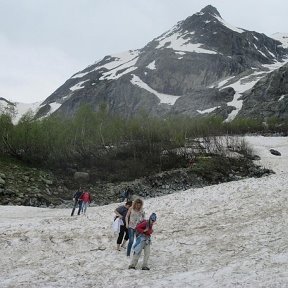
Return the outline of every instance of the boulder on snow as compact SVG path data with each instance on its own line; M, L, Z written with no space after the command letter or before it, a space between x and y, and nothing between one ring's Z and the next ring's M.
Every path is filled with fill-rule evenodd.
M271 154L277 156L281 156L281 153L278 151L274 149L271 149L269 150Z
M74 180L82 182L83 181L89 181L90 177L89 173L85 172L75 172L74 175Z

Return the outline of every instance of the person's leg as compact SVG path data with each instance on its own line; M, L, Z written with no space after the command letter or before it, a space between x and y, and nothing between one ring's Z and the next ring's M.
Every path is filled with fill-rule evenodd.
M79 201L78 204L79 206L78 211L78 215L80 215L82 208L83 201Z
M127 256L130 256L132 247L134 240L135 230L131 228L128 228L129 240L127 248Z
M82 206L83 204L83 212L85 215L87 210L88 204L88 202L83 202Z
M71 214L71 216L73 216L76 208L77 206L77 201L75 201L74 204Z
M128 228L127 230L126 226L122 226L124 227L124 231L125 235L124 240L121 246L121 247L126 248L126 243L129 239Z
M144 249L143 247L144 251L144 258L142 268L148 268L148 262L150 254L150 246L152 245L148 244L145 244Z
M118 235L117 244L117 250L120 250L120 246L123 240L124 235L125 231L125 228L127 228L123 225L121 225L120 228L119 237Z
M133 255L131 263L129 266L129 269L135 269L141 255L142 250L139 254L133 253Z

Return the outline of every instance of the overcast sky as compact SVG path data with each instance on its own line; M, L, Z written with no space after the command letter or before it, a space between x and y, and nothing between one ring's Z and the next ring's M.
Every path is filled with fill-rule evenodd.
M179 21L197 12L210 3L216 7L224 19L235 26L264 33L270 35L276 32L288 32L288 0L243 0L239 1L225 0L95 0L0 0L0 97L4 97L12 101L31 102L41 101L47 97L66 80L73 74L106 55L117 52L143 47L146 43L167 30Z

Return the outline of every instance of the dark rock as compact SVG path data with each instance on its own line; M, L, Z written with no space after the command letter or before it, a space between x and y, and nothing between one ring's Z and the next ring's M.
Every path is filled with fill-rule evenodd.
M90 177L89 174L90 173L84 172L75 172L74 175L74 180L78 181L79 182L88 182Z
M256 161L262 160L261 159L261 157L257 155L251 155L250 154L249 159Z
M277 156L281 156L281 153L278 151L274 149L271 149L269 150L271 154Z

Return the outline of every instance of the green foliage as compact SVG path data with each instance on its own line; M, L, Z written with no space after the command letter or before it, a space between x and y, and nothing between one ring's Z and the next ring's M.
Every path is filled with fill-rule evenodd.
M53 116L40 120L35 120L31 114L24 115L17 125L13 125L9 115L0 115L0 155L10 155L27 163L52 168L66 168L75 165L79 167L94 167L94 178L116 181L123 179L131 179L154 172L181 167L186 167L191 155L179 155L175 152L176 148L183 147L192 139L231 134L238 134L260 132L269 130L270 125L273 130L281 129L282 133L288 127L287 123L281 125L274 119L270 119L265 126L260 120L242 119L237 119L230 123L223 123L223 119L219 117L190 118L185 116L172 116L165 119L161 118L152 118L144 113L132 119L126 119L109 115L106 106L102 105L98 112L93 111L90 106L86 105L80 108L74 118L62 118L58 116ZM163 151L168 152L163 155Z

